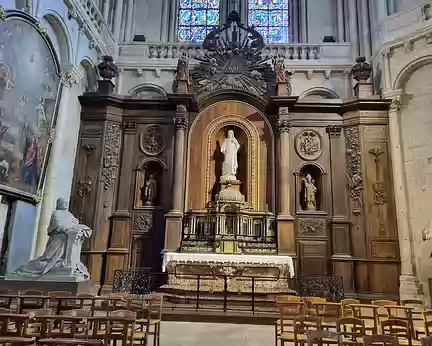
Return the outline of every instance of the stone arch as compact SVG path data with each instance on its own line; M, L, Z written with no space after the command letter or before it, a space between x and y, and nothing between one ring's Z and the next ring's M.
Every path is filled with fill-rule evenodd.
M398 74L393 84L393 88L394 90L403 89L404 86L408 80L413 74L415 71L423 67L424 66L432 63L432 55L426 55L411 62L404 67Z
M315 99L340 99L340 96L334 91L328 88L322 87L315 87L307 90L302 93L299 97L300 100Z
M146 84L141 84L134 87L127 93L127 95L133 98L138 99L161 99L166 100L167 98L167 93L165 89L155 84L149 83L144 83Z
M160 159L159 158L149 157L151 158L146 158L139 163L137 167L137 170L140 170L145 169L148 164L152 162L159 164L164 171L167 171L167 167L165 163Z
M297 168L295 172L297 174L301 172L307 166L315 166L321 173L322 174L326 174L326 173L322 165L316 162L302 162Z
M62 18L58 13L50 9L43 17L44 21L50 26L46 28L59 59L62 63L67 62L71 62L71 58L73 55L71 40L67 27Z
M82 90L85 92L89 92L96 91L97 87L97 74L95 65L93 61L88 57L84 57L80 64L83 70L84 74L84 78Z

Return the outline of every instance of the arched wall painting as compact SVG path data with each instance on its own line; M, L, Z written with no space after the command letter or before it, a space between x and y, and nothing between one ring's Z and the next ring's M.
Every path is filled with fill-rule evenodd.
M59 65L50 41L46 34L33 18L19 11L8 11L6 18L0 21L0 190L4 193L11 194L24 199L36 200L42 190L45 173L51 145L49 137L56 121L57 106L60 95L60 76Z

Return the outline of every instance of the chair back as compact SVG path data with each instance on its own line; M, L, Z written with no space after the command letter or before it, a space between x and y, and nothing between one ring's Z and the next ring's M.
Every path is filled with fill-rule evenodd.
M29 320L29 316L25 314L0 314L0 336L7 337L24 337L27 330Z
M426 310L428 311L424 311L422 314L424 325L425 332L426 336L431 336L432 332L432 310Z
M363 337L366 333L365 332L365 323L362 319L349 317L346 317L338 319L337 324L337 332L341 334L344 339L347 339L353 342L357 342L358 339Z
M323 303L327 302L325 298L317 297L303 297L302 299L306 304L306 313L309 315L314 315L316 314L316 310L314 306L314 304Z
M409 325L408 321L406 321L398 319L388 319L386 320L381 322L381 330L383 334L393 335L395 336L404 338L408 340L411 340L411 334Z
M377 334L379 324L378 307L379 306L368 304L351 304L350 306L353 312L353 317L372 322L372 332L373 334Z
M339 333L331 331L325 330L313 330L307 332L307 340L308 346L311 346L315 344L321 345L324 344L334 344L336 340L336 342L338 346L342 346L343 345L341 336Z
M104 345L108 345L112 342L120 341L122 346L134 346L135 317L135 313L129 311L129 314L124 310L121 311L113 311L110 316L98 316L90 318L92 325L92 330L91 339L104 340ZM127 317L121 317L127 315Z
M342 307L342 316L345 317L353 317L353 312L350 306L350 304L360 304L360 301L356 299L344 299L341 301Z
M306 304L303 302L299 302L291 301L289 302L285 302L284 304L280 305L279 306L279 314L281 327L281 331L282 333L286 332L284 328L291 325L291 323L290 322L295 319L299 317L303 317L306 309Z
M428 337L421 339L421 342L422 346L432 346L432 336L428 336Z
M51 316L41 316L38 318L42 324L42 336L45 338L64 338L73 339L78 336L84 339L88 337L88 328L87 319L84 317L75 316L53 315Z
M383 335L376 334L372 335L365 335L363 338L363 345L366 346L373 346L377 344L389 345L394 346L399 346L399 342L396 336L390 335Z

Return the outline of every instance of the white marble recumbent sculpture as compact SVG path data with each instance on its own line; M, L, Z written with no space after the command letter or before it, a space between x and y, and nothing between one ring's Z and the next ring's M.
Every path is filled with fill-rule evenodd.
M85 265L81 262L80 257L82 244L85 238L90 238L92 231L88 226L79 224L79 220L74 217L68 210L67 203L64 199L58 198L56 207L51 216L50 223L47 230L49 238L44 253L36 259L17 269L10 277L18 276L21 279L26 279L50 281L71 281L76 282L90 280L90 275Z

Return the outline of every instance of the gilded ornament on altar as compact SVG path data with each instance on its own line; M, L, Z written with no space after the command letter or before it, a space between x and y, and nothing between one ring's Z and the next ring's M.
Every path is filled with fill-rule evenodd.
M161 154L164 149L163 130L160 126L156 125L150 125L141 133L140 144L140 148L142 152L150 156L155 156Z
M317 132L313 130L304 130L298 134L296 140L296 150L299 156L300 157L305 160L316 160L321 156L322 152L321 138Z

